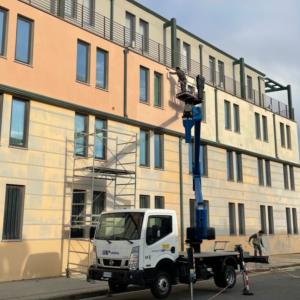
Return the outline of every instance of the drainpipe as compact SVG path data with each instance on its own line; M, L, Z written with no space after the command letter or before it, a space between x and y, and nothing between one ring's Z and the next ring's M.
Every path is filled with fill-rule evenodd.
M246 82L245 77L245 65L244 58L240 58L239 62L240 66L240 76L241 92L241 97L242 99L246 99L246 87L245 80Z
M294 120L294 111L292 101L292 96L291 85L287 85L288 101L288 108L289 118L292 120Z
M178 67L177 56L177 29L176 20L177 19L173 18L171 20L171 40L172 58L172 66L174 69L177 65Z
M114 0L110 0L110 40L113 40L114 23Z
M200 75L203 76L203 45L199 45L199 54L200 58L199 56L200 62Z
M124 104L123 102L124 108L124 117L128 118L127 109L127 77L128 61L128 57L129 49L127 48L125 48L123 52L124 52Z
M182 153L182 137L179 137L179 177L180 195L180 227L181 245L181 251L185 250L184 249L184 218L183 193L183 172Z

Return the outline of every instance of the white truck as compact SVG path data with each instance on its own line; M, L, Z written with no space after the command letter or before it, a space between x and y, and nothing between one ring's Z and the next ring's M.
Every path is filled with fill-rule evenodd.
M190 284L190 271L191 265L186 253L179 253L179 242L177 218L175 211L163 209L129 209L102 213L93 240L96 257L95 264L89 267L88 280L108 281L111 292L123 292L131 284L150 288L153 295L158 299L167 298L173 285L180 283ZM195 268L195 280L206 280L213 277L216 285L222 288L227 287L232 288L236 282L236 271L240 266L239 252L215 251L217 252L202 252L194 254Z

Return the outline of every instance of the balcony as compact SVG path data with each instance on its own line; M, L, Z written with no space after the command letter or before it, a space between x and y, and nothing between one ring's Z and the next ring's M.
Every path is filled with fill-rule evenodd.
M69 1L35 0L18 0L30 5L84 29L100 37L113 42L123 47L128 47L133 51L172 69L172 50L164 45L150 39L145 39L145 36L133 31L126 27L116 22L112 21L108 18L81 5ZM183 70L190 76L195 78L198 74L202 74L208 84L235 96L241 98L241 86L239 82L230 77L221 75L215 71L213 72L208 66L203 66L198 62L190 59L176 52L176 60ZM289 118L289 110L287 105L264 94L259 95L258 91L253 90L253 92L246 96L245 100L253 104L269 110L274 113L284 117Z

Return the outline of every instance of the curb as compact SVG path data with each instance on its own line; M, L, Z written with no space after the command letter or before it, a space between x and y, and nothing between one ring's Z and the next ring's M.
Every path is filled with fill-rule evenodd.
M277 266L272 266L264 268L257 269L253 269L249 270L249 273L256 273L269 271L273 270L277 270L291 267L295 267L300 266L300 263L295 263L293 264L289 264Z

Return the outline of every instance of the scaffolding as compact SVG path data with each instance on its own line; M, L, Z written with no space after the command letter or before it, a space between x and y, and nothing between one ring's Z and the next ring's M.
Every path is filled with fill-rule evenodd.
M88 267L91 263L91 258L92 251L90 239L91 228L96 228L101 212L106 209L119 209L134 208L136 205L136 186L137 154L137 134L126 133L122 130L113 130L101 129L91 134L82 132L76 133L74 139L67 142L67 159L71 157L72 163L72 175L69 181L66 185L65 197L68 197L71 203L69 224L64 227L68 235L68 246L66 276L68 277L81 276L87 274Z

